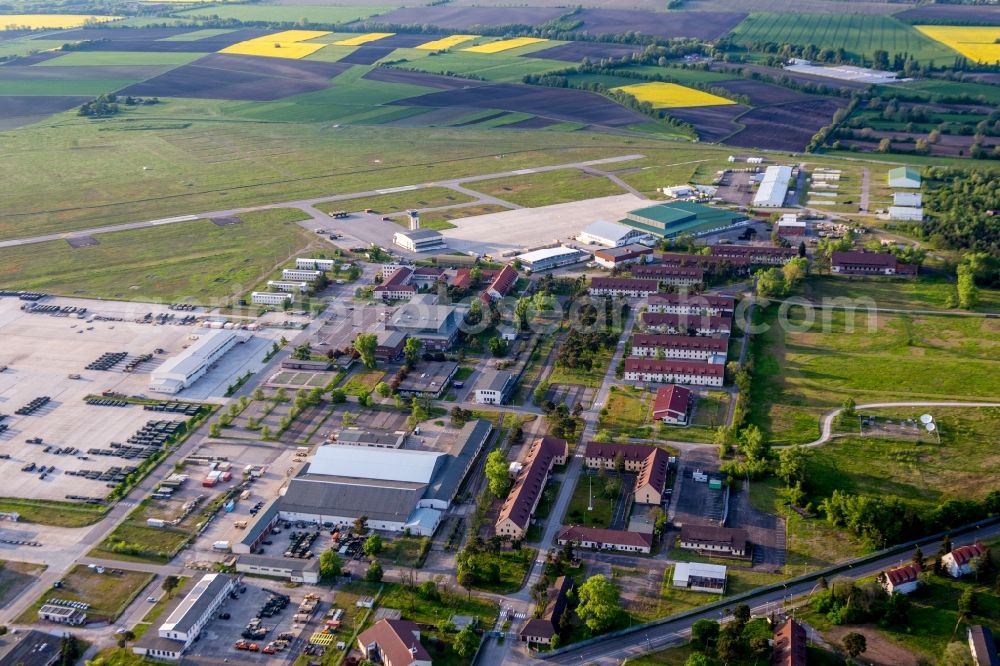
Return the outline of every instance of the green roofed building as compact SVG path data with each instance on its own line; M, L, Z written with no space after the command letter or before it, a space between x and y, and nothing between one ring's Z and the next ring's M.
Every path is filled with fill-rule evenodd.
M741 213L685 201L676 201L654 205L629 212L621 223L657 236L663 238L674 238L682 235L699 236L723 230L747 221L747 216Z
M912 167L897 167L888 171L888 186L895 188L919 188L921 185L921 179L920 172L916 169Z

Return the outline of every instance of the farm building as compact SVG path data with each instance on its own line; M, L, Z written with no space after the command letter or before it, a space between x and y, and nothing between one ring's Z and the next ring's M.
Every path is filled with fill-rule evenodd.
M783 206L789 187L789 182L793 175L793 168L789 166L769 166L765 171L763 179L754 197L752 205L758 207L778 208Z
M894 168L889 170L887 175L889 187L896 188L919 188L921 185L921 177L919 171L912 167L905 166Z
M247 332L228 330L211 330L200 334L200 338L177 355L169 359L151 372L151 376L149 390L153 392L175 394L192 385L207 372L210 367L238 343L242 343L253 336Z
M650 554L652 546L652 534L621 530L575 526L566 526L558 533L557 542L560 546L570 542L579 547L595 550L608 550L622 552Z
M274 292L261 292L255 291L251 293L251 303L258 305L282 305L293 301L293 295L284 291Z
M692 295L681 293L656 293L649 296L647 300L647 308L649 312L694 315L704 314L716 316L734 312L735 302L734 297L706 294L698 294Z
M640 316L640 323L643 328L651 332L686 335L731 335L731 316L692 315L644 312Z
M967 636L968 638L968 643L973 662L977 666L1000 666L1000 656L998 656L996 645L992 633L989 628L982 625L973 625L968 628Z
M708 525L686 524L681 527L681 533L678 544L680 548L699 552L703 554L737 558L744 558L749 557L751 549L749 542L749 535L745 529L719 527Z
M691 562L678 562L674 567L672 582L673 587L681 588L711 593L723 594L725 590L727 571L726 566Z
M589 225L576 239L582 243L603 245L610 248L619 247L630 244L647 235L643 232L618 223L599 220Z
M612 269L635 263L646 263L652 256L652 249L638 244L634 244L619 247L597 250L594 254L594 259L597 264L605 268Z
M659 282L654 280L594 277L591 282L589 289L591 295L598 296L636 297L644 297L657 292L659 288Z
M495 527L496 536L522 539L526 533L535 510L554 466L565 464L569 454L567 441L549 436L543 436L534 440L531 444L525 460L509 493L501 508Z
M804 626L792 618L788 618L781 626L776 629L773 635L773 643L772 666L807 666L807 633Z
M919 192L895 192L893 195L893 206L899 206L922 207L922 194Z
M519 637L522 642L549 645L559 632L562 617L568 606L567 594L573 587L573 579L567 576L559 576L546 591L546 601L541 616L528 619L519 633Z
M630 211L621 223L661 238L672 238L682 235L699 236L724 230L748 221L744 214L691 202L673 201Z
M630 272L636 278L656 280L663 285L678 287L690 287L704 283L704 269L696 267L683 267L657 264L634 265Z
M912 221L919 222L923 220L924 216L922 207L902 206L891 206L888 210L889 219L900 221Z
M711 255L733 260L749 260L750 264L765 265L783 265L799 255L795 248L757 245L711 245Z
M393 243L398 246L406 250L419 253L443 249L447 247L444 237L441 233L430 229L416 229L396 232L393 236Z
M148 632L133 646L133 653L151 657L156 659L178 660L184 651L199 637L205 625L235 586L235 579L227 574L213 573L204 575L175 607L156 633Z
M955 548L941 558L942 565L949 575L954 578L958 578L973 573L974 561L982 557L987 554L987 550L980 542L969 545Z
M915 564L912 563L894 568L881 573L878 578L879 583L888 594L898 593L903 594L908 594L916 590L921 569Z
M664 423L676 425L685 425L688 420L693 402L693 393L687 388L675 385L658 388L653 405L653 419Z
M880 275L891 276L895 275L914 276L918 273L915 265L901 263L890 253L856 252L833 252L831 258L831 273L843 275Z
M420 642L420 629L414 621L383 618L357 636L358 647L365 659L371 663L387 666L432 666L432 658Z
M636 333L632 335L630 355L636 357L658 357L687 360L693 360L714 363L724 363L728 352L728 336L698 336L640 333Z
M527 269L534 272L542 271L586 261L591 255L581 250L564 246L556 246L558 247L537 250L518 255L514 257Z
M657 383L673 383L721 387L723 383L725 370L724 365L690 361L665 360L645 358L625 358L624 379L630 381Z
M587 443L585 451L585 463L588 468L614 470L618 460L621 460L625 471L638 474L633 493L635 503L657 505L661 502L666 483L669 457L665 451L654 446L642 445L604 443L591 441Z

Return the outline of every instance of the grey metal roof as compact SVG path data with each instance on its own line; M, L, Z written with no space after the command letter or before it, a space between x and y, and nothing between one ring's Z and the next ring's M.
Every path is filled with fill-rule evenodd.
M373 520L380 521L405 522L416 506L426 487L422 484L350 479L323 476L303 475L291 481L281 503L281 510L287 512L356 518L363 515Z
M583 233L592 236L612 241L617 242L627 237L631 234L637 234L636 230L621 224L614 222L599 220L589 225L584 229Z
M187 632L205 613L208 608L231 583L231 577L225 574L206 574L191 590L160 627L161 631Z
M429 229L419 229L415 230L407 230L396 232L412 240L443 239L443 235L437 231Z
M379 446L396 448L402 446L405 433L401 431L397 432L387 431L366 430L353 428L349 428L340 431L337 435L336 441L340 443L346 443L370 446Z
M294 573L300 573L306 571L318 571L319 567L319 558L315 557L305 560L292 558L278 557L256 554L245 554L238 556L238 563L253 566L266 567L276 569L286 569Z
M34 630L29 630L15 634L8 634L0 638L0 664L24 664L24 666L49 666L60 656L60 638Z
M450 503L455 497L471 466L473 461L479 454L493 430L492 423L483 419L476 419L465 424L459 433L444 466L434 478L424 497L428 499L443 501Z
M244 535L240 541L243 544L253 544L270 525L279 512L279 506L276 498L268 501L264 508L258 513L253 522L245 531Z

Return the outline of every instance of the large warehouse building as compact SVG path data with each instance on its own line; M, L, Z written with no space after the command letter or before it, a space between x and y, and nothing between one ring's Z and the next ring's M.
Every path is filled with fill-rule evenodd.
M400 532L406 530L415 535L433 535L441 518L441 513L448 508L492 432L492 425L483 419L467 423L458 434L449 452L402 449L391 449L332 444L320 447L302 472L291 481L279 504L280 519L335 525L351 525L359 516L366 516L370 527L377 530Z
M783 206L789 187L789 183L793 174L792 166L771 166L766 169L763 179L754 197L752 206L759 207L779 208Z
M633 243L646 236L643 232L619 223L598 220L586 227L577 239L580 243L599 244L610 248L619 247Z
M444 237L441 233L430 229L417 229L396 232L393 237L393 243L403 248L412 252L425 252L444 249L447 247Z
M698 236L725 230L731 227L747 221L747 217L740 213L686 201L673 201L665 203L658 204L629 212L622 223L661 238L672 238L683 235Z
M150 391L161 393L175 394L192 385L208 371L210 367L234 346L249 339L252 335L246 332L230 330L207 330L200 334L200 338L179 354L169 359L151 373Z
M566 246L556 246L558 247L536 250L519 255L515 258L528 270L536 272L573 264L589 259L591 255L586 252Z

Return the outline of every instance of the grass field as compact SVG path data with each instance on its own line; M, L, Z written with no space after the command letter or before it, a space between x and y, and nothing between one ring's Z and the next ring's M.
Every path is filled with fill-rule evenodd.
M489 54L504 52L526 46L544 43L549 40L537 38L523 37L522 38L504 39L485 43L463 49L462 50L467 52Z
M117 299L173 302L187 297L205 303L246 291L275 266L309 245L315 239L295 221L307 218L301 211L290 209L274 209L241 215L242 224L218 226L206 219L96 236L99 245L74 249L63 240L6 248L0 257L0 286L42 290L58 294Z
M942 442L927 434L922 441L900 441L869 437L843 437L815 449L809 463L810 493L818 498L830 495L834 489L860 494L896 496L926 508L949 499L980 499L1000 486L1000 478L986 471L1000 467L1000 453L995 445L995 433L1000 431L1000 408L914 408L907 410L863 410L863 413L914 419L926 411L931 412L937 420Z
M247 22L292 23L306 22L316 24L333 24L346 23L389 11L392 7L374 6L354 6L350 5L336 6L312 5L270 5L248 4L232 4L198 8L177 13L175 16L197 18L216 16L221 18Z
M923 276L916 280L907 279L889 280L813 275L803 285L802 296L814 302L821 302L825 299L843 298L845 293L849 293L851 299L871 298L879 308L902 309L923 309L947 311L949 298L955 295L955 284L942 276ZM986 312L1000 312L1000 291L982 288L979 292L979 302L974 310Z
M776 323L776 311L773 307L765 312L770 330L754 338L755 368L752 392L751 419L770 433L776 443L808 442L819 435L819 415L839 405L850 395L859 403L890 400L959 400L996 399L1000 394L1000 322L993 319L923 315L877 315L870 330L865 314L858 315L852 332L845 312L829 311L829 325L823 326L821 315L807 331L785 330ZM793 311L790 322L800 326L803 321L801 312Z
M887 87L891 90L902 89L911 93L917 91L926 93L931 100L936 96L967 95L974 98L978 97L990 104L1000 104L1000 86L971 82L958 82L927 80L919 80ZM1000 49L1000 43L996 46Z
M505 211L507 208L493 204L480 204L429 212L420 214L421 228L436 230L444 230L456 227L451 220ZM404 227L408 226L408 216L397 216L392 220Z
M63 55L38 63L38 67L60 66L79 66L83 67L100 66L133 66L182 65L203 57L204 53L164 52L78 51L69 51Z
M323 48L325 44L319 43L310 43L305 41L323 36L330 33L321 31L301 30L289 30L236 43L222 49L219 53L294 59L301 59Z
M180 34L162 38L156 41L164 41L171 42L176 41L185 42L196 41L210 37L231 33L235 29L217 29L208 28L202 29L194 30Z
M0 96L14 95L39 96L84 96L95 97L105 93L110 93L137 82L137 78L109 79L73 79L54 80L50 79L40 80L0 80Z
M117 20L122 17L85 14L0 14L0 30L21 29L62 29L77 28L89 23L103 23Z
M591 198L623 194L626 193L608 179L601 176L592 175L576 169L564 169L532 174L528 174L470 183L469 188L522 206L537 207Z
M359 396L363 394L370 394L378 383L384 378L386 372L379 370L360 370L349 376L346 380L340 387L346 392L351 395Z
M363 198L353 199L317 204L317 208L327 213L344 210L351 213L363 211L370 208L375 213L384 215L386 214L403 212L413 209L430 208L472 202L473 198L463 193L443 187L430 187L420 189L403 191Z
M930 25L914 27L928 37L953 49L972 61L987 64L993 64L1000 61L1000 26L945 26Z
M629 94L641 102L648 102L655 108L680 108L724 105L735 104L731 100L695 89L673 83L659 82L651 82L618 87L613 90Z
M65 40L16 38L9 40L4 40L0 41L0 58L7 58L15 56L25 56L36 52L40 52L58 49L65 43Z
M612 436L624 435L641 437L648 436L648 432L644 433L639 429L648 430L652 398L651 394L631 386L613 386L605 406L601 411L598 426L601 431L605 431Z
M120 525L89 553L91 557L140 562L167 563L192 536L191 532L173 527L153 528L132 520L128 520ZM124 552L115 549L115 545L123 542L134 548L136 552Z
M104 506L64 502L11 498L0 498L0 511L18 513L22 522L59 527L82 527L94 524L105 516L107 510Z
M909 53L922 64L948 65L954 62L954 51L922 34L913 28L891 17L848 13L832 14L807 14L788 12L783 13L753 13L733 30L731 36L736 43L745 45L770 42L803 46L812 44L819 48L844 48L850 56L872 58L875 51L882 48L891 55Z
M617 478L617 474L612 471L603 476L582 474L577 481L563 520L564 524L604 528L610 527L618 495L613 498L606 497L604 493L604 484L607 479ZM588 510L588 506L593 506L592 510Z
M26 610L20 615L17 622L27 624L37 622L37 610L48 598L57 598L68 601L80 601L90 604L91 609L87 611L89 621L102 618L110 622L117 618L130 602L155 576L150 573L124 571L120 574L99 574L84 565L77 565L62 578L62 587L48 589Z

